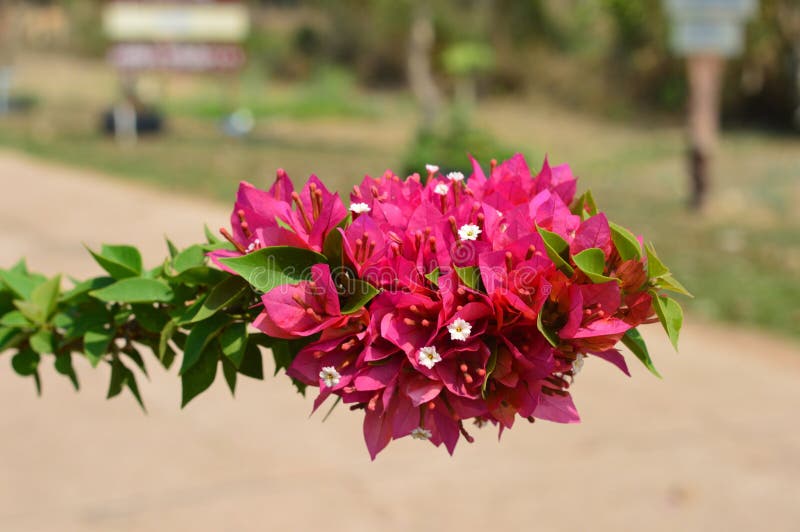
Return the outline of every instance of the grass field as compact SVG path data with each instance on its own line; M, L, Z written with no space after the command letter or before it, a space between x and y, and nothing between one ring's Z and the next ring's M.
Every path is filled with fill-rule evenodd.
M689 214L684 207L684 147L679 123L644 117L633 123L622 123L566 109L544 95L518 100L493 100L481 105L475 121L507 145L524 147L536 167L546 153L554 163L569 162L581 180L581 188L590 187L610 217L655 241L662 257L697 297L688 304L692 311L715 319L758 325L800 337L800 161L800 137L782 137L754 131L726 132L716 163L714 198L703 216ZM42 56L23 56L18 62L17 87L38 100L38 106L28 114L0 118L0 144L33 154L195 194L230 201L240 178L265 186L279 165L299 180L314 172L344 191L367 173L375 174L398 166L415 129L415 110L408 96L400 94L365 94L347 85L290 87L267 84L263 96L253 95L252 86L231 86L231 79L179 78L161 84L170 114L168 134L125 148L98 134L98 114L114 97L116 88L114 74L101 63ZM250 139L236 140L223 137L214 118L226 96L257 106L258 125Z

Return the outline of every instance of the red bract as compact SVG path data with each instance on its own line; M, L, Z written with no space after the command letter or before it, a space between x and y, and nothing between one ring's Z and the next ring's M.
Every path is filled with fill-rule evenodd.
M278 284L262 296L263 310L253 325L272 338L285 339L292 360L286 372L298 382L321 389L314 408L332 394L364 413L364 436L373 459L392 439L409 436L444 446L452 453L461 436L472 442L464 423L497 425L501 431L512 426L517 417L568 423L580 421L569 390L587 355L607 360L628 374L625 358L614 346L623 339L650 368L652 364L634 327L655 320L659 279L672 276L648 267L649 253L631 233L608 222L587 194L575 199L576 181L568 166L544 166L535 178L521 154L485 172L474 159L471 178L429 166L425 183L416 174L404 180L389 172L378 178L367 177L352 191L348 208L313 175L298 194L282 170L269 192L242 183L232 217L232 233L224 232L234 248L212 252L215 260L269 248L278 256L282 245L323 253L298 284Z

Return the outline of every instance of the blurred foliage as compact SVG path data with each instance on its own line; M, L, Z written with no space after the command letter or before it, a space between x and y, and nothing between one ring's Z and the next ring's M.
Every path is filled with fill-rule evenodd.
M326 117L372 117L378 114L379 108L371 103L367 96L359 94L351 74L343 69L331 66L323 66L307 81L300 83L290 93L271 90L269 84L265 85L261 76L257 75L242 80L238 96L232 99L227 87L216 87L217 90L190 97L171 100L166 105L167 110L176 115L205 119L217 120L222 119L237 108L247 108L255 118L276 117L285 117L297 119L304 119Z
M441 0L429 3L437 37L435 64L440 85L451 91L455 82L446 75L466 69L481 72L480 91L522 91L531 86L555 92L571 104L601 110L628 107L632 113L638 105L675 112L682 110L686 95L683 62L668 51L669 26L659 0ZM352 71L359 83L373 87L399 87L405 83L407 36L414 0L273 0L249 2L253 8L253 31L245 44L253 66L272 76L293 80L313 78L322 65L335 64ZM800 102L797 80L800 63L800 3L796 0L760 0L760 10L749 26L747 53L730 64L724 99L725 116L732 120L756 120L780 127L788 127ZM70 26L67 48L93 56L102 56L107 44L102 36L100 3L93 0L67 0L61 3L42 0L17 3L42 9L60 5ZM64 50L62 41L50 40L51 46ZM54 17L51 9L41 17Z
M468 76L482 73L490 71L494 65L494 53L492 48L485 43L475 42L462 42L454 44L445 50L443 54L443 63L446 71L452 74L462 76Z
M485 164L491 159L505 160L513 155L515 151L504 146L487 130L472 126L468 116L456 107L446 126L431 130L419 129L413 139L401 163L401 175L410 175L416 172L423 175L426 164L434 164L440 167L443 173L459 171L467 176L472 174L472 166L467 156L471 155Z

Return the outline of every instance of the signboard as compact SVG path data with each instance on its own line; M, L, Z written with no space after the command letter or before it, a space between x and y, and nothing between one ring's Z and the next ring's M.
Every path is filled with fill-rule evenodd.
M109 60L121 70L176 70L197 71L236 70L244 65L246 58L244 51L238 43L244 40L249 30L249 13L245 4L238 1L148 1L117 0L108 3L104 11L103 24L105 33L114 43L108 53Z
M246 37L249 27L249 18L247 8L239 2L192 3L116 1L111 3L104 12L103 23L106 34L114 41L225 42L239 42Z
M112 46L108 54L110 61L119 68L125 70L161 70L204 71L216 71L237 70L244 66L246 59L245 53L240 46L223 44L186 44L178 43L174 44L166 43L155 44L149 43L123 43Z
M672 22L671 44L675 51L682 54L710 53L726 56L738 55L744 46L744 28L746 20L752 15L757 5L756 0L665 0L665 6Z

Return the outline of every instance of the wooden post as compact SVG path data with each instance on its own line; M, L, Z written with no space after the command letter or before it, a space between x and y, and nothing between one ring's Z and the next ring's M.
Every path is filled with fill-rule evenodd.
M436 123L441 106L441 95L434 79L431 61L431 55L435 41L435 34L429 6L426 1L418 0L414 2L409 39L407 62L408 77L410 88L421 106L421 127L426 130L432 130Z

